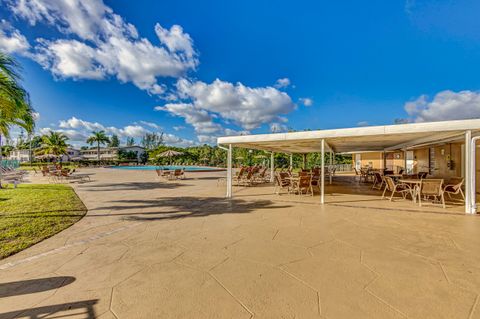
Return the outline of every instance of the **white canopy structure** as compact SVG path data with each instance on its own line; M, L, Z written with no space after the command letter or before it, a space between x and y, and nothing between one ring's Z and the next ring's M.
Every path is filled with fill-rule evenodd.
M263 150L272 152L272 159L275 152L288 153L306 153L331 151L337 153L380 151L408 150L434 144L461 141L465 141L465 161L466 213L476 213L475 170L475 142L480 132L480 119L472 119L470 120L462 120L391 125L308 131L284 133L249 135L221 137L217 139L218 146L228 150L227 198L232 196L232 167L231 155L232 147L236 147ZM321 202L324 203L324 175L321 179ZM322 167L324 167L324 156L322 156ZM272 182L273 180L273 159L272 162Z

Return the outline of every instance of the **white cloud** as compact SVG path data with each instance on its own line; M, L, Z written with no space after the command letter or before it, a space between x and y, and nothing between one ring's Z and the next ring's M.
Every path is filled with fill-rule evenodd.
M198 140L203 143L213 143L218 135L238 135L243 134L264 124L273 123L278 128L284 128L284 123L288 121L283 115L288 113L295 109L295 105L287 94L272 87L265 87L253 88L247 87L241 83L234 84L217 79L213 83L209 84L199 81L193 82L186 79L180 79L177 83L177 93L179 98L190 102L168 103L162 106L157 106L154 110L167 112L175 116L184 118L186 123L192 125L196 132ZM242 132L223 127L219 121L228 124L233 123L243 128Z
M116 134L121 139L125 139L128 137L139 138L143 137L146 133L158 132L161 127L154 123L146 121L139 121L127 126L122 127L106 126L97 122L92 122L76 118L77 117L72 117L69 119L59 121L58 127L47 127L38 129L40 134L45 134L49 131L58 131L64 133L70 140L69 142L73 143L76 145L85 144L86 139L90 136L92 131L104 130L108 135ZM184 139L172 134L166 133L163 134L164 142L168 145L180 146L185 147L197 144L193 140Z
M172 128L176 131L179 131L184 129L187 127L183 126L179 125L181 126L175 126Z
M195 108L194 104L186 103L168 103L163 106L159 106L155 107L155 110L160 111L165 111L171 114L176 116L183 117L188 124L192 125L197 133L209 134L221 131L222 129L221 125L213 122L212 116L208 112L204 110Z
M100 64L96 58L97 53L95 49L82 42L74 40L58 40L53 42L41 40L37 48L37 53L35 56L36 61L40 63L44 68L48 69L55 75L61 77L70 77L76 79L102 79L106 76L105 68Z
M141 125L143 125L151 128L157 130L162 130L162 127L155 123L146 121L139 121L138 123ZM137 124L136 122L135 124Z
M32 55L44 68L50 70L57 78L90 79L103 79L112 75L122 82L131 82L141 89L153 94L164 94L165 86L158 83L157 77L180 77L190 70L195 69L198 64L197 54L193 47L193 42L190 36L178 25L173 25L169 30L156 23L155 29L160 43L154 46L148 39L139 37L138 32L134 26L128 23L100 0L59 0L55 1L47 0L11 0L7 3L15 15L26 20L33 25L40 22L54 26L69 38L60 39L39 39ZM80 39L72 39L72 35L76 36Z
M271 133L277 133L286 132L288 131L288 127L286 125L279 123L273 122L275 123L270 123L269 128Z
M369 122L365 121L361 121L357 123L357 126L362 127L364 127L369 126Z
M105 130L105 127L101 124L97 122L90 122L79 119L75 117L71 117L71 118L67 120L63 120L59 121L59 126L60 128L69 129L85 129L91 131L101 130Z
M313 105L313 100L310 98L300 98L299 100L303 105L308 107Z
M480 118L480 92L468 91L468 90L457 92L447 90L437 93L430 101L426 95L420 96L417 100L405 103L405 111L417 122L421 122L464 119Z
M209 135L200 135L202 134L198 135L197 136L198 141L202 144L216 144L217 138L217 136Z
M274 87L277 88L288 88L286 87L290 86L291 82L289 78L279 78L275 83Z
M59 0L55 1L47 0L10 0L9 6L15 15L27 20L32 26L40 22L45 22L57 27L61 31L65 33L72 33L77 35L83 39L94 40L97 36L101 35L113 25L121 23L117 16L113 14L111 9L104 5L102 1L88 0Z
M178 25L173 25L169 30L162 27L158 22L155 26L155 31L161 42L165 44L168 48L170 52L181 52L183 51L188 58L193 58L195 55L195 51L193 47L193 41L189 35L183 32L183 28Z
M210 84L199 81L194 82L184 79L180 79L177 83L177 87L178 93L181 98L190 99L194 109L219 115L223 119L227 121L232 121L245 129L249 130L257 128L263 124L281 120L282 116L294 110L296 106L287 94L272 87L265 87L251 88L246 86L241 83L234 84L217 79Z
M163 135L165 145L169 145L183 147L187 147L197 145L195 144L198 144L191 140L181 138L177 136L172 134L167 133Z
M22 54L28 51L30 47L29 43L25 36L20 33L20 31L14 28L6 21L2 19L0 22L0 50L4 51L8 53L17 53Z

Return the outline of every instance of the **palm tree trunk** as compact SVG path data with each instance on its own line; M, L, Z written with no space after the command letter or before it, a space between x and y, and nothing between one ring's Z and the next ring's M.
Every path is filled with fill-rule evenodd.
M100 144L97 140L97 158L99 162L100 160Z

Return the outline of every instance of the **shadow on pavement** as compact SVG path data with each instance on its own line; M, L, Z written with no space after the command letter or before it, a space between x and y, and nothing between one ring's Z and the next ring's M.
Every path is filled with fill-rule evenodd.
M281 205L269 200L255 200L249 201L238 199L228 199L216 197L196 197L178 197L142 200L122 200L114 201L111 206L100 207L93 210L104 210L121 211L119 212L106 215L86 215L89 217L110 216L127 216L126 219L137 220L151 220L174 219L192 217L202 217L211 215L247 213L261 209L278 209L290 207L292 205ZM150 211L126 213L122 213L121 210L148 210L153 208L159 208L159 211Z
M109 191L130 190L143 190L166 189L174 189L180 187L189 186L189 185L172 182L123 182L119 183L108 183L93 185L88 185L87 191Z
M56 277L41 278L11 282L4 283L0 283L0 298L8 297L12 296L29 294L51 290L60 288L70 284L75 281L75 277L67 276L60 276Z
M33 308L18 310L6 313L0 313L0 319L23 318L37 319L42 318L80 318L91 319L96 318L95 312L93 306L98 302L97 298L93 300L89 300L53 305Z

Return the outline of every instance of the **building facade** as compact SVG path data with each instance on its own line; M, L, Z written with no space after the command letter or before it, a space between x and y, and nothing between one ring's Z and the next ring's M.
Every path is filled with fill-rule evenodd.
M110 160L114 161L119 159L119 151L130 152L134 152L136 155L137 161L140 161L142 156L145 152L145 148L138 146L127 146L123 147L104 147L100 148L100 160ZM80 151L80 155L86 160L98 160L98 152L96 147L95 147Z
M15 150L11 151L7 159L12 160L17 160L22 163L23 162L30 162L30 150L28 149L23 149L21 150ZM81 155L80 150L72 148L67 148L67 154L61 155L58 160L64 162L70 161L74 158L79 158ZM32 155L35 161L35 150L32 150Z
M464 145L461 143L442 143L442 144L402 151L388 152L366 152L353 154L353 160L357 169L364 167L369 167L375 169L384 169L393 170L396 174L402 170L407 173L415 174L421 172L428 172L429 176L433 177L452 178L465 176L464 167ZM479 166L480 164L480 154L477 154L476 159Z
M27 150L24 149L20 150L12 150L7 158L9 160L16 160L22 163L23 162L29 162L30 160L30 150L26 149Z

